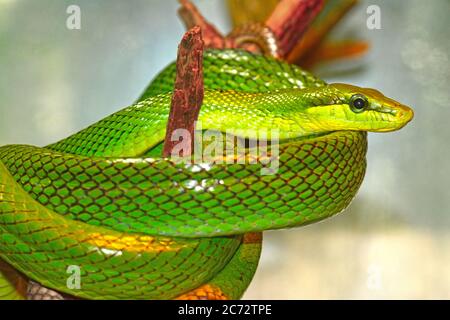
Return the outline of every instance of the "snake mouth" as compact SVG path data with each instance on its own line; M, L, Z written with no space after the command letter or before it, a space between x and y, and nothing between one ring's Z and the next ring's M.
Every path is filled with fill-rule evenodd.
M396 115L398 120L397 121L398 125L397 130L402 128L408 124L414 117L414 111L410 108L405 106L401 106L403 107L399 109L398 110Z
M375 117L376 121L372 125L367 131L374 132L389 132L396 131L401 129L409 123L414 117L414 113L412 109L408 107L402 105L400 106L396 106L396 108L388 112L384 112L376 114Z

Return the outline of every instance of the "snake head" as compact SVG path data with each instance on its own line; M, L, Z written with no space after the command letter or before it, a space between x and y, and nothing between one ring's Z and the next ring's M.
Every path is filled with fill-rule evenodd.
M355 130L360 131L383 132L394 131L402 128L412 119L414 114L412 109L396 101L385 96L377 90L359 87L345 84L335 83L322 88L315 104L305 110L308 115L314 119L318 126L329 131L338 130Z

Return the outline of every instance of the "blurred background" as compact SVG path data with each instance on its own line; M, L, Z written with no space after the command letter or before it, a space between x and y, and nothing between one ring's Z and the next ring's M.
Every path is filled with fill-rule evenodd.
M334 29L329 38L362 39L371 46L367 53L355 59L322 63L312 71L329 82L344 82L378 89L388 96L413 107L415 114L413 122L400 131L388 134L369 134L368 173L359 193L349 208L342 214L317 224L297 229L266 232L260 264L254 280L243 298L250 299L387 299L400 298L413 299L450 298L450 128L450 60L449 23L450 1L446 0L381 0L359 2ZM156 73L175 58L177 45L185 29L176 14L178 3L174 0L39 0L0 0L0 145L15 143L45 145L60 139L133 102ZM236 23L241 18L235 1L217 0L194 1L206 18L226 34L231 28L230 2ZM73 3L81 7L81 30L70 30L66 27L67 7ZM374 3L381 9L381 29L370 30L366 24L368 18L367 7Z

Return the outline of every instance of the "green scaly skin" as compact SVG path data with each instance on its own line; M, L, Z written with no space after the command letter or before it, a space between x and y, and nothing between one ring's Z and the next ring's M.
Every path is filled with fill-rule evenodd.
M43 148L23 145L8 145L0 148L0 257L25 275L47 287L82 298L99 299L171 299L207 284L219 288L227 298L240 298L253 277L259 259L261 240L246 242L245 234L267 230L299 226L318 221L342 211L354 197L363 179L366 165L367 131L392 131L403 127L412 117L411 109L381 95L378 91L340 84L329 85L296 67L273 59L233 50L205 51L204 62L205 94L199 117L203 130L226 131L242 138L253 139L262 131L278 129L280 142L271 144L279 149L279 170L270 175L261 175L263 164L215 163L183 164L159 157L164 138L176 65L170 65L154 80L138 102L61 141ZM81 267L81 289L71 289L66 286L69 264ZM351 98L356 93L365 95L368 103L363 112L352 112Z

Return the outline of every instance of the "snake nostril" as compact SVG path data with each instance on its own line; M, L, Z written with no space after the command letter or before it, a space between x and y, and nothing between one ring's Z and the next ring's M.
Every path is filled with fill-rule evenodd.
M406 123L410 121L414 117L414 113L412 109L402 106L401 108L397 110L396 115L397 118Z

